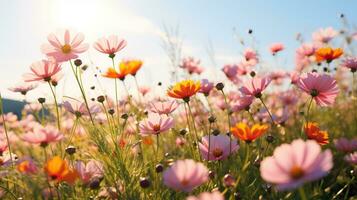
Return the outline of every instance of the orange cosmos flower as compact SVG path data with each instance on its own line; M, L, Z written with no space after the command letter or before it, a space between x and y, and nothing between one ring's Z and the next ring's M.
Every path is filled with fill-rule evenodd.
M329 63L333 61L333 60L338 58L343 54L343 50L340 48L333 49L330 47L324 47L317 49L317 51L315 53L315 57L317 62L327 61L325 62Z
M76 170L69 168L68 163L64 160L62 160L59 156L55 156L55 157L47 161L47 162L44 168L47 175L51 177L53 180L60 181L64 181L71 184L75 182L75 181L78 177L78 174Z
M308 139L310 139L314 140L321 145L325 145L329 143L329 139L327 131L321 131L317 123L308 122L308 123L304 125L304 130L306 135Z
M122 80L124 80L126 75L129 73L124 72L123 74L122 70L119 74L115 69L111 67L109 68L108 68L106 72L102 75L104 77L116 79L116 78Z
M235 137L247 142L251 142L253 141L265 133L268 129L268 125L262 124L264 125L256 124L254 125L250 128L247 124L243 123L237 123L234 127L230 128L232 133Z
M141 67L143 63L141 60L125 60L127 61L122 61L119 66L121 73L122 71L128 74L130 74L134 76L135 76L137 72Z
M188 102L190 97L196 94L200 89L201 88L200 81L197 81L195 82L191 80L185 80L175 84L174 86L169 88L167 92L167 95L173 98L182 99Z

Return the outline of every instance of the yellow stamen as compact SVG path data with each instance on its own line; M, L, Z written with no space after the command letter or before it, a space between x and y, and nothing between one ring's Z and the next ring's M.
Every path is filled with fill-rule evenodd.
M65 44L64 47L63 45L61 49L64 54L67 54L71 52L71 46L69 44Z

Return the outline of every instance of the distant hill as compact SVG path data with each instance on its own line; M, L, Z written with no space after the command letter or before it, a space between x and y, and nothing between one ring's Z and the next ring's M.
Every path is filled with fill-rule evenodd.
M24 107L25 103L21 101L9 99L3 99L3 108L5 113L11 112L15 114L20 118L21 116L21 112Z

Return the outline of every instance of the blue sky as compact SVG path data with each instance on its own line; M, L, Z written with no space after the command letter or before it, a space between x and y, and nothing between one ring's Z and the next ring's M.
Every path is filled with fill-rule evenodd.
M248 38L247 29L252 28L262 56L267 56L267 46L274 42L281 42L285 44L287 50L282 54L280 67L289 69L293 68L293 54L298 44L294 39L298 32L302 33L305 39L309 40L312 32L321 27L331 26L337 29L341 27L339 16L343 12L351 23L355 23L357 19L357 1L351 0L338 1L330 0L301 1L256 0L244 1L182 0L178 1L158 0L135 1L93 0L3 0L0 3L0 36L1 40L0 51L0 91L5 97L20 98L20 96L9 92L7 88L17 83L21 78L21 74L25 73L32 62L44 58L40 51L40 45L45 42L48 34L60 28L71 28L84 33L86 37L86 42L91 44L99 37L116 34L128 40L128 46L118 57L133 57L143 59L145 63L142 71L138 75L142 83L152 85L160 81L168 82L169 63L165 53L162 49L160 37L163 25L171 27L180 26L179 32L183 39L183 55L196 57L201 59L203 65L211 71L217 70L225 63L231 63L239 61L239 54L243 48L234 36L234 28L236 34L244 38ZM105 57L92 49L87 53L83 54L83 61L88 62L89 58L94 62L92 66L98 66L103 69L110 65L110 61ZM207 54L207 50L210 41L213 45L218 66L213 66ZM63 84L62 91L64 95L71 95L76 92L68 89L74 83L70 76ZM40 95L47 95L47 88L41 87L29 95L34 98ZM103 80L103 86L111 86L109 80ZM110 93L112 87L107 87ZM203 76L210 76L209 72ZM88 82L93 81L88 77Z

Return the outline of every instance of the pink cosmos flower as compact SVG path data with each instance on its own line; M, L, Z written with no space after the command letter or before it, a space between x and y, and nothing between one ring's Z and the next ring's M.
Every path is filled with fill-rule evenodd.
M225 102L223 97L218 97L220 98L216 98L214 102L214 105L218 108L222 110L225 110L227 108L227 104Z
M141 86L140 88L139 86L139 91L142 95L143 96L144 96L148 93L150 92L151 88L147 86Z
M295 56L296 69L297 71L301 71L308 66L315 60L314 55L316 48L316 46L312 44L307 43L303 43L296 51Z
M343 138L339 138L339 139L334 141L335 146L337 150L347 153L351 153L352 152L357 151L357 138L351 139Z
M150 111L154 113L159 113L157 114L163 115L163 114L167 115L171 113L176 110L176 109L179 105L180 104L176 102L178 101L165 101L163 102L159 101L157 102L151 102L150 105Z
M78 173L80 178L84 184L86 184L90 183L91 180L95 179L99 179L103 178L104 174L104 168L102 164L98 161L94 160L90 160L87 164L81 161L77 161L75 167Z
M269 78L271 79L273 83L277 85L281 85L283 82L284 78L288 77L287 76L287 73L286 72L281 70L276 70L278 71L274 71L269 74Z
M27 142L35 144L40 144L44 146L45 146L50 143L59 141L63 139L63 134L59 132L56 128L50 125L48 125L44 127L39 125L39 126L34 127L34 129L32 132L28 132L23 135L22 134L22 139Z
M30 104L26 104L24 107L24 111L28 113L35 112L37 112L41 110L42 108L41 104L39 103L28 103ZM32 116L33 117L32 115L28 115L28 116Z
M218 191L215 191L211 193L209 192L204 192L200 194L198 194L200 195L196 197L194 196L190 196L185 200L224 200L224 196Z
M57 86L59 81L64 77L64 74L61 70L60 72L51 77L51 83L53 86Z
M244 87L243 85L239 90L243 95L248 96L253 96L257 98L260 98L264 89L268 86L271 81L268 77L262 78L255 77L251 79L251 80L244 83Z
M139 125L139 129L141 134L145 136L151 134L152 134L156 135L166 131L173 127L174 123L174 122L173 118L165 116L166 115L160 115L156 113L149 113L149 114L148 118L142 121Z
M249 109L249 108L253 101L254 97L252 96L243 96L239 97L237 100L236 99L233 103L231 108L233 112L237 112L245 109Z
M299 88L312 96L318 105L323 106L327 106L333 104L339 92L338 86L336 80L334 80L334 78L329 75L325 74L320 74L313 72L312 73L308 73L301 76L297 84Z
M282 144L274 150L273 156L267 157L261 162L260 168L260 172L263 179L268 182L276 185L278 190L284 190L296 188L302 185L306 182L317 180L326 175L333 166L332 155L331 151L329 150L322 152L319 144L313 140L305 141L299 139L294 141L290 144Z
M189 74L194 74L192 73L200 74L202 73L204 69L200 65L200 60L196 60L192 57L188 57L183 59L181 64L180 67L188 71Z
M243 53L244 57L244 60L241 62L246 66L254 67L252 66L254 66L259 62L256 51L251 48L246 48Z
M244 62L240 62L237 66L237 75L244 75L248 74L251 70L251 67Z
M72 99L70 99L63 102L63 107L69 112L76 115L78 117L84 116L88 116L89 114L85 103ZM91 114L95 114L100 112L101 110L99 106L94 104L90 105L89 106L89 110Z
M4 121L11 124L17 122L18 118L17 115L13 114L15 113L10 112L5 114L4 113L4 118L0 117L0 124L2 125Z
M295 85L298 81L300 77L299 78L299 73L296 71L292 71L291 73L290 71L289 77L290 75L291 84L294 84Z
M233 153L239 149L239 146L236 139L233 139L230 144L230 138L226 135L218 135L216 136L212 135L208 136L208 135L203 137L201 142L199 144L199 150L200 148L201 156L206 160L223 160L227 158L230 154L230 146L232 148L231 153Z
M284 45L281 43L275 43L271 44L269 48L271 53L274 55L280 51L282 51L284 49Z
M333 29L332 27L329 27L324 29L322 28L318 30L312 34L313 41L317 43L327 43L331 40L338 35L338 32Z
M201 87L199 91L201 93L202 93L206 96L208 96L211 90L213 89L214 85L214 84L207 79L202 79L201 82Z
M297 96L296 92L293 91L295 90L288 90L284 92L283 92L278 96L284 106L292 106L296 104L298 100L298 96Z
M45 60L40 60L42 61L38 61L31 64L30 68L32 72L33 73L27 73L23 75L23 78L25 82L40 81L44 81L48 82L52 80L52 77L61 72L61 66L56 63L56 62Z
M119 37L115 35L112 35L108 37L109 38L103 37L98 39L94 44L94 48L100 52L107 54L111 57L114 58L115 54L116 53L123 49L127 44L127 43L124 39L120 39Z
M274 121L275 122L279 124L283 124L288 120L289 116L288 110L285 106L285 108L281 108L276 111L272 116Z
M237 69L238 69L237 65L225 65L222 69L222 70L225 74L227 78L231 80L232 79L236 77L237 73Z
M345 156L344 159L345 161L353 165L357 165L357 152L353 152L355 153L351 153Z
M10 91L15 92L21 93L22 95L26 95L27 93L28 92L36 88L37 86L37 84L29 83L25 82L23 83L19 83L12 87L8 88Z
M342 66L349 68L351 71L352 72L356 72L357 70L357 56L353 57L349 57L343 60Z
M186 140L185 138L181 137L177 137L175 141L177 147L181 147L185 145L187 141Z
M47 39L50 44L43 44L41 47L41 51L49 57L55 58L54 59L58 62L62 62L77 58L78 58L78 54L85 52L89 48L89 44L83 43L84 37L85 36L81 33L71 33L67 28L66 30L62 30L57 33L52 33L48 35Z
M5 152L7 150L8 146L7 141L5 140L0 140L0 155L4 154L2 153Z
M208 176L209 172L206 166L201 163L196 162L190 159L186 159L184 160L178 160L169 168L164 171L163 176L163 183L167 186L171 188L179 191L190 192L195 188L206 182L209 178Z

